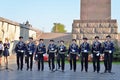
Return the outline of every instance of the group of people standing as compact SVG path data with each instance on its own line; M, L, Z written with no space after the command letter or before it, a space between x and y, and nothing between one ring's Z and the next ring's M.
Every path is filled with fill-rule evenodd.
M25 56L25 61L27 64L27 69L25 70L29 70L32 71L33 64L33 60L36 60L37 62L38 67L38 71L43 71L44 69L44 58L43 54L47 53L49 57L48 56L48 61L49 69L52 71L56 70L55 69L55 58L57 59L58 67L58 69L61 69L64 73L65 67L65 57L67 52L67 57L68 57L71 59L69 60L70 64L70 70L76 71L76 58L77 56L80 57L81 61L81 70L82 72L84 68L87 73L88 71L88 56L91 52L91 56L93 57L93 71L99 73L100 69L100 59L101 53L104 57L105 73L107 72L111 73L112 65L112 60L114 49L114 45L112 41L111 40L111 36L110 35L106 36L106 41L102 44L99 40L99 36L95 36L95 40L93 41L92 48L91 48L89 43L86 41L89 40L85 37L83 38L83 42L79 45L78 46L75 39L72 39L71 45L70 43L68 50L63 40L62 41L61 39L59 44L55 44L54 40L50 40L47 49L45 43L44 44L44 39L40 39L38 45L35 45L35 44L32 37L29 37L29 41L26 45L26 43L24 43L23 38L21 35L19 38L19 42L16 44L15 49L17 60L17 69L19 70L23 70L23 66L24 58ZM7 43L4 44L5 56L9 56L10 55L5 53L10 53L6 51L7 48L8 50L10 45ZM0 48L1 49L0 52L2 49L2 47L1 47ZM1 44L0 45L1 46Z
M112 41L111 40L111 36L109 35L107 36L106 37L106 41L102 43L99 41L99 36L95 36L95 40L93 41L92 48L91 48L89 43L87 41L88 39L87 38L83 38L83 42L81 43L79 47L78 46L76 43L76 41L77 40L73 39L71 45L69 46L68 55L70 58L70 70L72 70L72 65L73 67L73 70L76 71L76 56L79 56L81 59L81 70L82 72L85 67L85 71L88 72L88 56L90 52L91 54L91 55L93 63L93 71L99 73L100 71L100 56L102 55L104 56L104 60L105 72L104 70L105 74L107 72L111 73L112 65L112 61L114 49L114 45ZM73 62L73 65L72 64Z

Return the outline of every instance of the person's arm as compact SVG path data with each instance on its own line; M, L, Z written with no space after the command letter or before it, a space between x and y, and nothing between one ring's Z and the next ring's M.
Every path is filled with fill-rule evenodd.
M105 47L105 43L103 43L102 49L102 53L104 53Z
M15 49L15 53L17 53L18 48L17 45L19 44L16 44L15 47L14 51Z
M114 44L113 42L112 44L112 53L113 53L115 49Z
M10 43L6 44L8 45L7 47L9 50L10 46Z
M92 45L91 52L93 55L94 47L94 43Z
M77 44L77 54L79 54L79 48Z
M24 50L26 56L28 52L27 44L24 43Z
M90 52L91 51L90 46L90 44L88 44L88 51Z
M102 50L103 50L102 44L100 42L100 54L104 53L103 52Z
M46 52L46 46L44 44L44 55Z
M34 55L36 52L36 47L37 47L34 43L33 49L34 47L33 51Z
M49 46L48 44L47 53L48 55L49 53Z

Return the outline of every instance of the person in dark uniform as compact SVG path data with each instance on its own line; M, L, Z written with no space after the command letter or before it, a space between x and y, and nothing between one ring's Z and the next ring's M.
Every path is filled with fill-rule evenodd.
M31 37L29 37L29 43L27 45L27 50L25 55L27 66L27 70L29 70L29 67L32 72L33 60L33 56L35 53L36 46L35 45L33 41L33 38Z
M2 61L1 63L2 60L3 50L3 44L1 40L0 42L0 68L1 66Z
M46 52L46 47L44 43L44 41L45 40L41 39L40 38L39 43L36 50L35 56L37 57L38 65L38 71L40 71L40 67L42 72L44 69L44 58L43 54L47 53Z
M88 69L88 55L90 50L90 46L88 42L86 41L89 40L85 37L84 39L83 37L83 42L80 46L79 50L81 54L81 71L83 71L84 64L85 62L85 70L87 73Z
M16 44L15 49L16 54L17 58L17 65L18 69L17 67L18 71L20 68L22 70L23 69L23 65L24 53L25 53L27 49L26 45L23 41L23 37L21 35L19 38L19 42ZM20 62L19 63L19 61L20 61Z
M60 58L61 64L61 68L62 72L64 72L65 62L65 57L66 47L63 40L62 41L61 39L60 44L58 47L58 53ZM59 64L60 64L60 63L59 62Z
M69 47L68 51L68 55L70 58L70 69L71 71L73 67L74 73L76 70L76 58L79 52L79 49L77 43L76 45L76 40L74 39L72 39L72 43Z
M96 70L99 74L100 68L100 54L102 50L101 43L99 41L99 36L95 36L95 40L92 45L92 49L93 61L93 65L94 73ZM97 62L97 66L96 64Z
M112 61L114 49L114 45L112 41L111 40L111 36L109 34L107 37L106 35L106 40L103 44L103 50L104 56L104 60L105 72L104 70L105 74L108 70L109 73L111 73L112 65Z
M53 71L55 69L55 65L54 60L55 62L55 56L57 51L57 47L55 43L54 44L54 40L50 40L50 43L49 43L47 52L49 56L49 62L48 60L49 65L49 69ZM52 65L51 66L51 64L52 64Z
M7 70L8 68L8 58L9 54L10 42L9 44L8 39L6 39L4 45L3 43L4 48L3 52L4 60L6 67Z

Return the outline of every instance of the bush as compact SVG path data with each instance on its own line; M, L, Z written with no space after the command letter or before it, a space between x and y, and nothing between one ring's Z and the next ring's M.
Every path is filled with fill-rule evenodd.
M113 54L113 61L120 61L120 48L117 41L115 41L115 50Z

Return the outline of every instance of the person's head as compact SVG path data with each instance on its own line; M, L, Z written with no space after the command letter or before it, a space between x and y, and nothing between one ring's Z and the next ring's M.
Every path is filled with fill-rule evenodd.
M106 40L109 41L111 40L111 36L109 34L107 37L106 35Z
M19 39L21 41L23 41L23 36L20 36Z
M95 36L95 41L98 41L99 40L99 36Z
M61 39L60 44L64 44L64 41L62 40Z
M33 40L33 38L31 37L29 37L29 42L32 42Z
M76 43L76 39L72 39L72 43Z
M2 41L0 41L0 44L2 44Z
M8 38L5 38L5 41L6 43L9 42Z
M49 42L51 43L49 44L53 44L54 42L55 41L51 39Z
M39 43L43 43L44 39L39 39Z
M87 42L88 39L85 37L83 39L84 42Z

